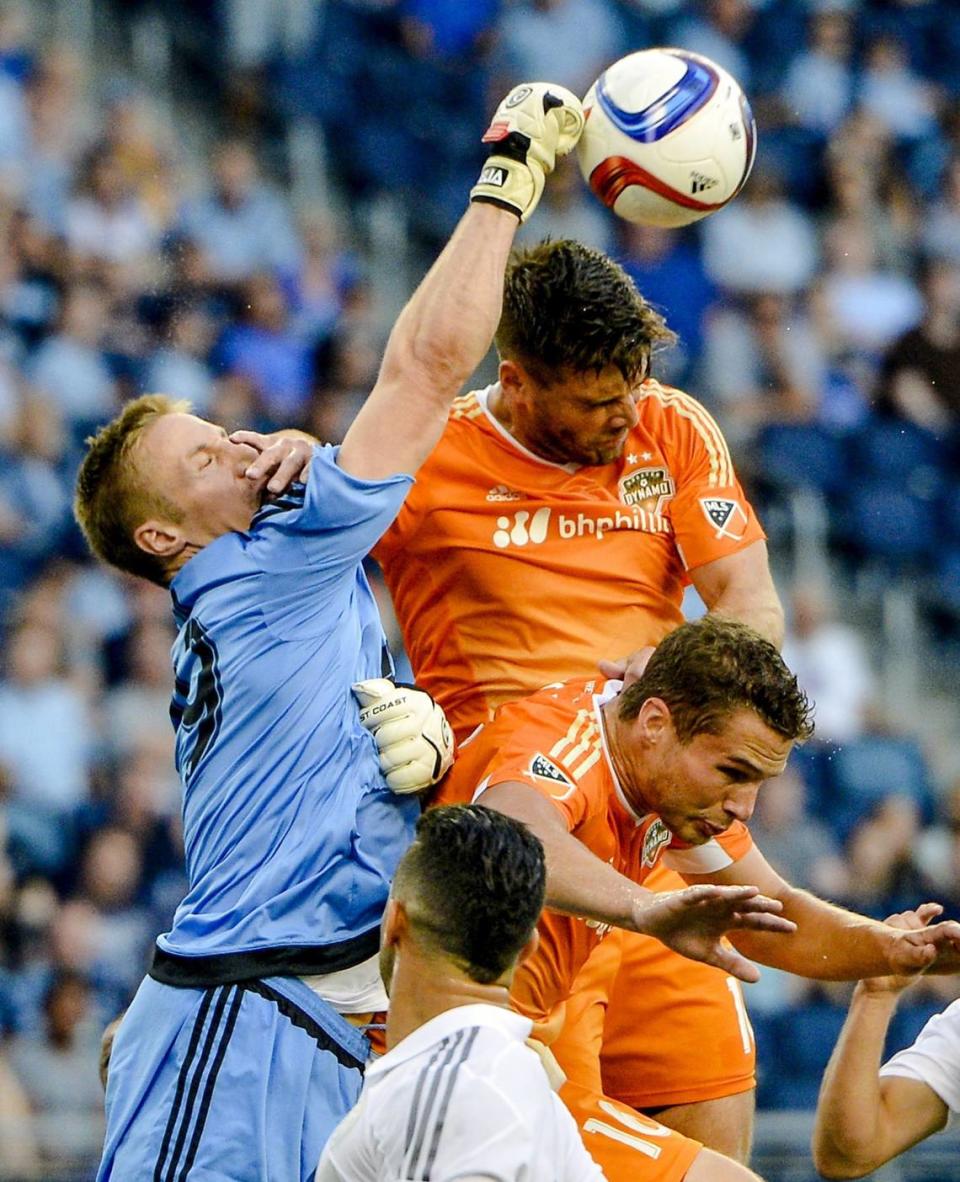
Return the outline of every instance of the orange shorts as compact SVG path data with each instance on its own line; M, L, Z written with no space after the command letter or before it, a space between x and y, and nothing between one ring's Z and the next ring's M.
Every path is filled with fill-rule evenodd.
M681 1182L702 1148L701 1144L639 1114L627 1106L569 1080L560 1090L559 1095L576 1120L585 1146L608 1182Z
M567 1004L564 1028L551 1048L568 1078L640 1110L708 1100L739 1094L755 1087L755 1046L738 981L723 972L679 956L653 939L615 930L608 933L580 971ZM644 885L661 891L685 885L675 872L657 868Z

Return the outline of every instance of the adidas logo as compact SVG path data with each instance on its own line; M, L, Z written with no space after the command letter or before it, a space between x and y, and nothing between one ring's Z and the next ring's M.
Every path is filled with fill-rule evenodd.
M691 171L691 185L690 192L694 195L705 191L714 187L719 183L717 179L706 175L696 171Z
M490 489L485 498L487 502L506 502L519 500L523 498L522 493L505 485L499 485Z

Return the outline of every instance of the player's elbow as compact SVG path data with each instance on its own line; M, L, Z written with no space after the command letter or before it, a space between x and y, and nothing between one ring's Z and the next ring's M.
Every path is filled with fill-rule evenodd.
M834 1180L862 1178L883 1163L866 1145L839 1144L820 1130L815 1130L812 1145L812 1154L816 1171L824 1178Z

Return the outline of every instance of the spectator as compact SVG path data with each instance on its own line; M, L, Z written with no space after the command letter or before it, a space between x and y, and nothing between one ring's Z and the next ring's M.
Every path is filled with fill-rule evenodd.
M100 347L107 328L110 310L103 287L90 281L73 285L66 293L58 331L40 346L28 367L28 376L40 391L46 394L71 423L86 425L110 415L116 394L114 380Z
M847 855L850 872L849 897L878 916L890 911L906 908L910 902L922 897L924 883L913 856L920 833L920 817L917 802L908 796L889 796L884 798L855 827L849 839Z
M904 45L896 37L881 36L876 38L868 48L865 69L858 88L858 97L864 109L881 120L899 140L916 140L933 131L935 120L935 103L933 87L910 69Z
M678 338L677 343L657 358L657 372L665 374L668 380L683 387L685 377L701 358L706 315L717 297L716 289L706 273L695 240L676 231L650 226L621 222L618 227L620 238L619 260L644 297L663 314Z
M558 239L574 239L605 252L610 248L613 228L610 216L591 195L584 185L575 158L571 156L559 161L550 185L545 191L536 219L523 226L517 236L518 244L531 245L545 238Z
M512 84L518 79L548 78L567 87L579 95L584 94L602 70L622 54L621 27L615 6L608 0L523 0L507 10L500 23L500 45L503 71Z
M925 304L922 322L894 342L884 358L878 404L879 409L935 433L946 434L960 422L960 264L934 259L925 264L921 280Z
M746 0L707 0L706 4L686 7L697 14L681 20L675 31L673 42L710 58L729 72L745 90L750 91L752 74L750 62L743 43L753 21L752 5Z
M863 734L872 700L872 675L863 638L852 628L835 620L832 598L822 585L800 583L793 588L787 638L783 646L784 658L816 707L816 736L819 741L842 743Z
M176 306L169 316L164 342L149 360L144 387L147 392L167 392L188 400L199 414L208 413L213 399L213 377L207 362L213 344L215 325L210 313L197 301Z
M711 280L729 292L739 294L766 292L789 295L797 292L811 281L816 271L819 251L814 227L809 217L785 197L780 179L769 171L757 169L737 201L704 224L703 235L705 268Z
M262 273L250 279L243 289L244 317L242 322L228 329L219 349L224 368L251 381L263 406L275 423L288 425L300 421L305 411L312 380L312 361L310 348L291 331L286 299L278 281L270 274Z
M174 637L168 624L157 621L145 621L138 624L128 637L127 646L130 662L130 676L108 693L105 704L105 736L113 751L126 754L159 733L168 738L167 750L159 756L168 766L173 754L173 736L168 724L172 662L171 651Z
M947 261L960 264L960 150L946 168L940 184L937 197L929 211L922 233L923 248L931 255L942 258Z
M52 631L33 625L23 625L14 631L7 649L7 676L0 683L0 757L10 768L16 797L36 809L48 809L52 816L67 816L86 799L93 751L92 721L86 700L62 674L62 638Z
M847 897L849 893L849 874L834 837L827 825L809 812L805 784L796 770L789 768L782 775L768 782L758 797L757 806L750 828L756 843L772 866L784 877L799 887L829 898Z
M42 1038L18 1037L9 1046L10 1065L30 1104L37 1143L47 1170L54 1171L88 1168L97 1160L103 1136L102 1096L97 1071L99 1033L92 1028L89 985L81 975L63 972L54 978L44 997L44 1032Z
M861 220L843 219L834 222L825 233L826 270L822 282L822 296L825 314L831 326L835 343L841 347L849 347L875 357L900 335L917 324L922 317L922 301L915 284L905 276L877 266L873 238L868 225Z
M853 92L851 18L840 6L814 12L810 20L809 42L807 48L792 60L787 70L781 93L789 115L799 126L824 138L836 130L850 109Z
M213 184L208 195L186 202L181 221L181 230L200 247L207 257L213 276L222 283L237 283L264 269L289 274L296 269L300 255L300 247L286 202L261 181L256 160L250 148L237 140L219 147L212 160Z
M143 264L147 255L156 245L156 236L146 209L139 196L132 187L112 150L99 146L90 155L85 165L84 178L75 197L68 205L66 213L66 235L69 248L80 260L88 258L111 263Z
M751 439L759 426L768 421L810 420L816 416L825 380L826 360L821 342L807 318L792 313L789 299L776 294L760 294L739 307L732 303L711 315L707 323L705 356L706 392L712 396L729 441L742 445Z

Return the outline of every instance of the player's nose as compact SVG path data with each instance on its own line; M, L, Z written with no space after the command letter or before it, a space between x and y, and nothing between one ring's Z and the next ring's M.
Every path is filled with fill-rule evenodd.
M730 794L724 803L724 810L734 819L746 823L750 820L754 812L759 785L743 785L738 791Z

